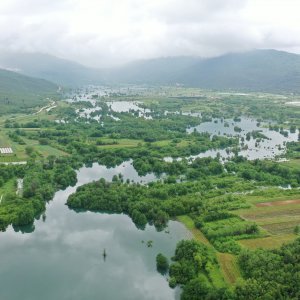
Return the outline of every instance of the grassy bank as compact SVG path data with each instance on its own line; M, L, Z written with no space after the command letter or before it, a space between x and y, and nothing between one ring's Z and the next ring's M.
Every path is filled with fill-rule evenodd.
M232 284L236 282L241 276L238 265L237 264L237 260L236 256L229 254L217 252L214 248L210 243L205 236L200 230L196 228L194 222L188 215L183 215L176 218L178 221L185 225L185 226L192 234L194 239L212 248L216 251L217 257L219 263L220 269L216 268L213 271L214 285L217 287L221 287L225 284Z

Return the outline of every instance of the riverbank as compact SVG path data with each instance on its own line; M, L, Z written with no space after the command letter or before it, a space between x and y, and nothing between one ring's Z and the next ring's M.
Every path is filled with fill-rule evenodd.
M219 284L226 284L231 285L237 282L237 280L242 278L237 262L237 257L231 254L218 252L208 240L202 232L198 229L196 227L193 220L187 215L183 215L175 218L184 225L189 231L192 235L195 240L208 246L212 248L216 252L218 261L219 263L220 269L216 269L214 273L215 277L214 276L215 281L214 284L217 288Z

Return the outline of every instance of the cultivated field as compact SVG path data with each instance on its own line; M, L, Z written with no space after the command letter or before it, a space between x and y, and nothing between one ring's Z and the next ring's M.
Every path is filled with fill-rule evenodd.
M267 190L261 193L261 195L248 195L247 200L252 204L251 208L239 210L235 212L244 219L253 221L261 227L266 236L261 238L243 240L239 241L240 244L251 249L260 247L265 248L274 248L279 247L284 243L294 240L297 236L294 232L296 226L300 224L300 191L292 191L286 190L274 189L269 191Z

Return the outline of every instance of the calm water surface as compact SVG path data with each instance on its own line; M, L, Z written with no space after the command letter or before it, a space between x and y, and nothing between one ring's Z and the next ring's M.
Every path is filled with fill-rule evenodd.
M183 238L188 238L189 234L182 224L174 221L169 222L169 233L163 232L157 232L153 226L147 226L145 231L138 230L127 215L105 214L88 212L76 213L65 205L68 196L75 191L76 187L70 187L65 190L57 192L53 200L47 205L46 219L35 221L34 228L27 228L27 233L17 232L10 226L6 232L0 234L0 299L7 300L33 300L37 299L50 300L113 299L178 299L180 290L169 289L167 279L156 271L155 258L160 251L170 258L174 253L176 243ZM116 174L122 173L125 179L146 182L156 179L152 173L140 178L130 163L126 162L115 168L111 169L94 164L92 168L81 168L78 173L78 186L105 177L108 181ZM153 247L148 248L146 243L149 239L153 241ZM102 254L105 247L107 255L105 262Z
M244 143L247 147L247 149L243 149L239 151L239 155L243 156L250 160L259 159L271 159L276 156L283 155L286 150L286 143L288 142L297 141L298 137L298 131L292 134L289 130L285 130L289 133L287 137L284 136L278 132L270 130L269 128L263 127L264 124L259 125L256 119L245 117L241 117L241 121L236 122L232 119L226 119L222 121L221 119L214 119L210 122L204 122L197 126L188 129L189 134L195 130L199 132L207 132L213 136L214 135L233 137L239 137L239 145L242 146L241 138L245 138ZM200 157L216 157L218 152L224 158L229 158L233 156L233 153L228 153L224 150L218 149L213 149L190 158ZM256 143L256 139L251 138L248 142L246 139L246 134L253 131L258 131L267 137L267 139L263 139L258 143ZM242 132L235 132L234 127L236 126L240 128ZM226 122L227 127L223 126Z

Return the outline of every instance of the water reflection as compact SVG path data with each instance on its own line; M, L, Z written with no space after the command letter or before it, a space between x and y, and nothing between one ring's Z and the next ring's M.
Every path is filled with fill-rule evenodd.
M197 126L188 129L189 134L195 130L199 132L207 132L213 136L214 135L233 137L239 137L239 145L241 149L238 154L245 157L250 160L257 159L271 159L284 154L286 149L286 143L288 142L297 141L298 137L298 132L292 133L287 130L288 136L283 135L277 131L273 131L267 128L268 124L259 124L257 120L245 117L241 117L239 121L236 121L232 119L214 119L210 122L204 122ZM222 158L227 159L233 156L233 153L225 150L213 149L195 156L189 157L193 159L197 157L207 157L209 156L216 157L219 152ZM266 137L266 139L257 139L252 137L247 141L247 133L250 133L254 131L258 131Z
M156 255L160 252L169 257L173 254L176 244L180 239L189 237L189 233L179 222L169 221L169 233L156 231L154 227L147 225L145 231L137 230L130 218L122 214L118 215L87 212L78 214L65 205L68 196L75 191L77 186L99 179L103 177L107 180L111 180L113 175L122 174L125 179L146 182L155 179L155 175L149 174L143 177L139 177L129 161L110 169L94 163L91 169L84 167L78 171L78 182L76 187L69 187L56 193L53 200L47 204L46 217L42 217L30 228L17 228L9 227L6 232L0 234L0 299L10 300L21 299L29 300L36 299L50 300L57 299L147 299L177 299L180 291L169 289L166 279L156 271L155 260ZM148 247L141 241L153 240L152 247ZM107 254L107 258L104 264L103 253L105 247Z

